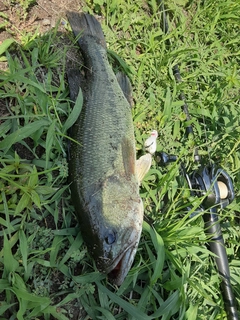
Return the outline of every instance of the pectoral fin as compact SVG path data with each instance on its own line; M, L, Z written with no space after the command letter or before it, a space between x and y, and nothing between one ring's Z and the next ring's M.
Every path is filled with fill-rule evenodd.
M136 156L135 151L135 146L132 141L125 137L124 137L122 141L122 156L125 172L126 176L129 177L135 174L135 160Z
M140 184L144 177L146 175L150 168L152 163L152 155L148 153L139 158L136 162L136 173L139 184Z

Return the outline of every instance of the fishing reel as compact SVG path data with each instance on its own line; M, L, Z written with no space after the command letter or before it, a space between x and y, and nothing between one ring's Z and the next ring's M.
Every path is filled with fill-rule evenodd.
M186 179L188 185L192 196L200 197L204 197L204 198L200 206L201 211L214 207L224 208L232 202L234 198L234 190L232 181L230 177L225 170L214 165L210 165L206 166L201 165L199 169L191 173L187 173L185 167L181 164L182 173ZM169 155L164 152L156 152L157 162L161 165L166 165L172 162L177 161L177 156L173 155Z
M234 198L234 193L233 184L231 179L227 172L220 168L216 168L215 165L210 165L208 166L202 166L197 170L190 174L185 173L185 176L192 194L198 197L204 197L201 207L204 210L217 206L217 207L224 208L232 202Z

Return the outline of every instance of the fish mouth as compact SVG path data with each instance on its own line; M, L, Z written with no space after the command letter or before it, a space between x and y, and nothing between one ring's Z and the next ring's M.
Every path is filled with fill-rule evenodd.
M122 252L114 261L108 269L107 273L111 281L118 286L120 286L124 280L127 274L131 267L137 250L138 244L136 243L132 245Z

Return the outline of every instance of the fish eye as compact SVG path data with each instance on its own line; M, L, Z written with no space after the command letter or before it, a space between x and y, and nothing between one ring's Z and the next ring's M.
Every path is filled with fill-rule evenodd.
M108 231L105 236L105 241L108 245L112 245L116 240L116 233L113 231Z

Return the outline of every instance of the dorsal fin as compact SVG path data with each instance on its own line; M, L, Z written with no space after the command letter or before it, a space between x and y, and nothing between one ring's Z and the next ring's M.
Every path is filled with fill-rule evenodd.
M132 87L129 79L124 73L120 72L119 71L116 75L117 80L124 94L124 95L129 103L132 108L133 103L132 94Z

